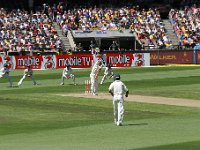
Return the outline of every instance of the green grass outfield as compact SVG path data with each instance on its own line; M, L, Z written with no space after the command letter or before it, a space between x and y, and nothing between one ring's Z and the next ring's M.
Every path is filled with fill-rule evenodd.
M198 108L172 106L131 102L125 102L125 116L123 126L119 127L114 125L113 120L112 102L107 100L90 99L84 98L64 97L55 95L59 93L85 93L84 81L89 78L90 69L83 69L81 70L74 70L74 73L77 77L77 86L72 85L72 80L65 80L65 85L60 87L61 74L62 70L57 70L35 71L35 78L40 85L34 87L31 79L26 79L21 87L8 88L8 83L6 79L0 79L0 150L103 150L196 150L200 150L200 109ZM200 67L192 66L170 66L168 67L127 68L123 69L113 69L115 73L120 73L122 79L128 87L131 94L168 97L200 100ZM23 70L11 72L12 79L15 86L22 76ZM112 80L108 80L105 84L99 86L99 92L107 92L108 87Z

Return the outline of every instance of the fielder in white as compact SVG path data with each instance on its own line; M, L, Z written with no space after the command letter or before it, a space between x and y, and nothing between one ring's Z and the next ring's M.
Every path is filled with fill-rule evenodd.
M124 111L124 94L127 98L129 93L128 89L125 84L121 81L120 80L120 75L115 75L115 81L110 85L108 91L109 89L109 93L113 96L113 102L114 118L114 122L117 126L121 126L123 121Z
M8 64L4 64L4 66L5 67L1 68L0 73L0 78L4 77L8 79L10 85L8 86L11 87L12 87L12 83L11 78L9 75L10 69L9 71Z
M64 80L65 78L68 79L72 78L73 80L74 85L76 85L75 80L75 75L72 73L73 71L70 65L67 65L63 70L62 76L61 80L62 80L60 85L64 85Z
M18 86L20 86L23 82L26 77L30 77L32 80L34 85L38 85L37 84L34 77L33 73L33 69L32 71L30 64L29 66L28 64L27 69L24 70L24 75L23 76L18 83Z
M107 64L106 69L105 67L104 75L100 83L100 84L104 84L103 83L107 78L111 79L109 78L113 78L114 74L112 68L111 69L111 64Z
M91 94L95 96L99 94L97 94L98 82L98 76L103 64L102 60L97 60L93 66L90 74L91 86Z

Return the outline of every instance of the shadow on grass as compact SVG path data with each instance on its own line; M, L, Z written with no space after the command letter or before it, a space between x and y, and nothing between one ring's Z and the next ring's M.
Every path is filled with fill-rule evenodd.
M131 124L125 124L122 126L144 126L149 124L147 123L135 123Z

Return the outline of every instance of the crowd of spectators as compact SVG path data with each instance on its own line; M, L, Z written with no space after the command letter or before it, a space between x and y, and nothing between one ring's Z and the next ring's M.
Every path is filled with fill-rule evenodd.
M38 52L49 51L53 51L57 52L61 47L62 46L62 42L57 34L57 32L53 26L52 24L52 20L42 11L40 11L36 13L29 13L26 11L18 9L17 10L7 11L6 9L2 8L0 10L0 51L9 52L17 52L21 54L24 51Z
M143 48L159 48L172 49L172 43L168 36L167 36L165 27L163 23L158 9L154 8L150 8L146 9L131 5L118 8L114 7L102 7L92 6L68 7L66 3L61 2L57 5L55 4L51 6L47 4L43 4L40 11L33 13L18 9L16 10L8 11L2 8L0 10L0 51L10 51L14 52L29 51L58 51L63 48L62 45L63 44L56 31L53 22L57 22L62 29L64 34L67 36L69 30L72 31L74 30L82 32L89 32L97 30L100 31L114 30L122 33L126 30L135 35L137 39ZM186 46L192 46L199 41L200 25L199 15L200 9L194 5L191 7L186 7L184 10L172 9L169 14L169 18L182 45Z
M179 9L171 9L171 11L169 13L169 18L177 36L180 41L181 46L182 46L185 48L191 48L195 46L196 44L200 42L200 8L199 8L195 5L191 6L193 7L186 7L183 9L177 10Z
M134 18L133 22L131 24L130 28L131 32L136 33L136 35L143 46L148 48L170 48L171 46L171 41L167 35L166 34L166 30L161 18L159 12L155 7L155 9L149 8L148 10L142 9L141 11L137 11L137 13Z
M96 30L104 31L111 30L117 30L122 33L124 30L128 30L137 36L140 43L145 47L151 47L158 48L167 47L167 48L171 46L171 40L167 37L164 25L163 25L161 17L158 10L149 8L150 9L142 9L138 6L132 6L117 8L108 8L88 7L76 8L68 9L67 11L62 9L62 5L60 11L58 11L56 19L57 23L61 26L62 30L66 35L69 30L78 30L84 32L88 32Z

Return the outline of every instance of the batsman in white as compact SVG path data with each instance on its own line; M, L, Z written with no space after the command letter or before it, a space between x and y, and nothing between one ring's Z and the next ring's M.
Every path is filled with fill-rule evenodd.
M109 89L108 89L110 94L113 96L113 102L114 118L114 122L117 126L121 126L123 121L124 111L124 94L127 98L129 93L128 89L125 84L121 81L120 80L120 75L118 74L116 75L115 76L115 80L114 82L110 84Z
M98 76L103 64L102 60L100 59L98 59L94 64L91 71L90 75L91 85L91 94L95 96L99 94L97 94L98 82Z
M75 74L74 76L73 71L70 65L67 65L63 70L63 71L61 79L61 84L59 85L64 85L64 80L65 78L68 79L72 78L73 80L74 85L76 85L75 80Z
M109 78L113 78L114 74L112 68L111 69L111 64L107 64L104 72L104 75L100 83L100 84L104 84L103 83L107 78L111 79Z
M34 77L33 72L33 70L32 70L30 65L27 65L27 67L24 71L24 75L23 76L18 83L18 86L20 86L26 77L30 77L32 80L34 85L38 85L37 84Z
M12 87L12 83L11 78L9 75L10 69L9 71L8 64L4 64L3 68L1 68L0 73L0 78L5 77L6 79L7 77L10 85L8 86L11 87Z

